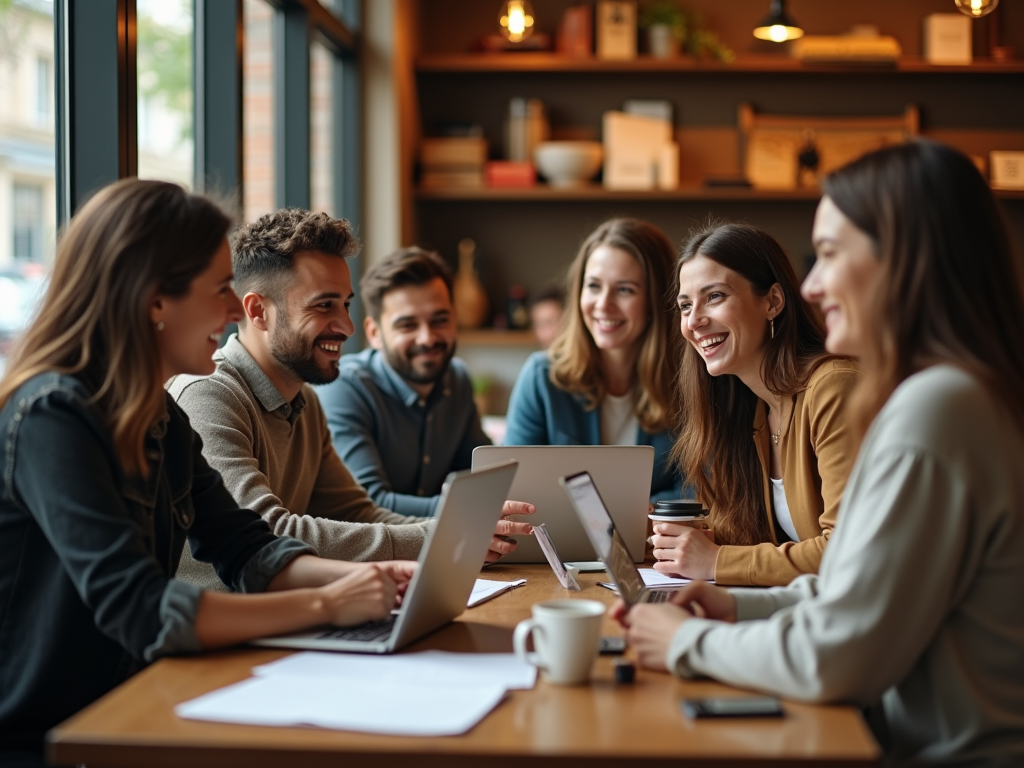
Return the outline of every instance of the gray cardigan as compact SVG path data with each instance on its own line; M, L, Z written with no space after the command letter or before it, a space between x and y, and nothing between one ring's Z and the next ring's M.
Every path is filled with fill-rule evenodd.
M802 576L787 587L759 590L734 589L740 622L734 626L697 618L684 623L673 638L666 661L681 676L709 675L729 683L808 701L848 701L866 705L881 701L892 741L890 757L896 761L942 762L955 760L1024 765L1024 484L1024 437L1001 405L973 377L952 366L936 366L908 378L890 398L869 429L847 485L833 536L824 554L819 576Z

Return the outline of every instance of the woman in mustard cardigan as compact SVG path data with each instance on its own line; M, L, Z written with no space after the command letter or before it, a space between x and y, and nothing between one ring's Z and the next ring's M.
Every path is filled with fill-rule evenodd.
M711 510L706 532L674 523L655 524L653 542L657 570L696 579L711 579L727 585L785 585L801 573L815 573L832 528L852 460L843 415L845 402L858 377L855 363L826 354L822 321L800 297L798 281L789 259L773 237L749 225L711 225L689 236L677 264L677 301L682 335L687 342L679 378L681 426L672 457Z

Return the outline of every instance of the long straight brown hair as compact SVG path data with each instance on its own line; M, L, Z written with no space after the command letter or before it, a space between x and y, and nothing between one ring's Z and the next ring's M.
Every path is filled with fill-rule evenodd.
M149 305L156 294L177 298L188 293L192 280L208 267L225 238L232 221L216 203L167 182L126 179L103 188L77 212L60 238L50 280L37 317L16 344L0 386L0 408L28 380L46 371L75 375L93 392L93 399L111 431L121 466L127 473L147 474L144 452L144 435L164 414L165 402L155 332L149 318Z
M608 391L600 370L599 351L583 320L580 303L586 264L593 253L601 244L616 248L633 256L643 269L650 321L640 340L633 386L636 399L635 412L639 423L649 434L670 428L673 418L673 373L678 365L680 341L672 326L667 302L672 280L674 250L666 235L653 224L633 218L618 218L605 221L586 238L567 273L566 310L560 332L549 349L551 383L564 390L582 396L588 409L597 408Z
M822 190L851 222L873 239L883 274L874 298L873 322L862 362L863 377L853 396L850 411L855 437L862 439L869 425L896 387L912 374L938 362L956 365L974 375L1006 408L1020 430L1024 433L1024 280L1013 259L1005 226L988 184L968 158L952 148L923 139L870 153L827 176Z
M686 344L678 379L680 425L671 457L694 486L700 500L716 506L715 529L717 543L748 545L772 540L763 493L764 479L752 434L759 397L734 375L710 376L701 355L690 344ZM701 255L728 268L749 282L755 295L764 297L775 283L779 285L785 298L784 308L774 320L774 338L766 337L760 375L767 388L776 395L789 397L803 388L811 372L829 356L824 349L825 329L816 311L801 298L799 283L790 260L779 244L768 234L747 224L711 223L691 233L683 247L676 266L675 287L678 294L680 267Z

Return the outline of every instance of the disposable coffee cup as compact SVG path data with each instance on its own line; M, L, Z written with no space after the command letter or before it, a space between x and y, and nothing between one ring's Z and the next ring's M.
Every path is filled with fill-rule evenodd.
M514 631L513 644L516 655L524 661L537 667L548 682L560 685L582 684L589 680L592 664L598 653L605 605L599 601L578 599L563 599L536 603L532 608L532 618L520 622ZM527 652L527 641L532 636L536 651Z
M655 502L654 511L648 515L651 520L659 522L691 522L695 520L700 520L707 517L709 512L700 501L682 499L680 500L665 500Z

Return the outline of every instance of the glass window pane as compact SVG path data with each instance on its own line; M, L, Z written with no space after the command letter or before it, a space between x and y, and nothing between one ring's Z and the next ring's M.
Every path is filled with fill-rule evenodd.
M310 129L311 133L310 142L311 209L335 215L335 200L333 180L332 115L332 91L334 54L315 40L311 46L310 67Z
M45 282L46 267L52 260L56 229L54 86L54 26L52 1L42 0L7 2L0 1L0 374L10 344L28 323Z
M245 0L243 7L244 33L243 76L243 154L244 218L248 223L275 209L274 194L274 110L273 87L274 60L273 53L273 9L263 0Z
M190 188L194 185L193 80L194 14L192 0L137 0L137 60L138 174L140 178L153 178L175 181Z

